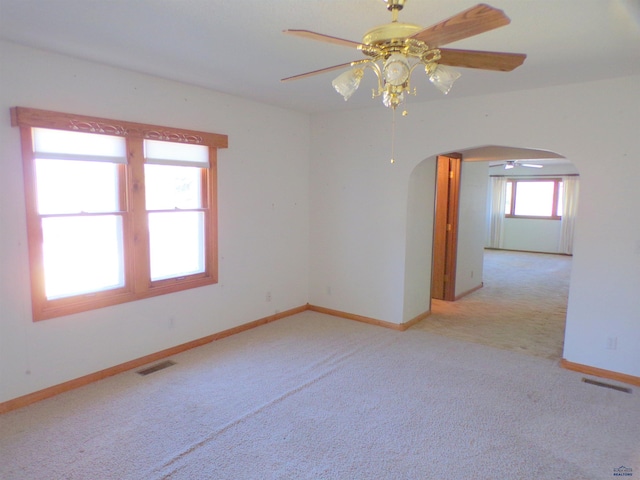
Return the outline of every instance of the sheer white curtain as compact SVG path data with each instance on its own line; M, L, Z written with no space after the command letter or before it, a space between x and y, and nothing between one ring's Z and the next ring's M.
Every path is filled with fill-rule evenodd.
M561 232L559 249L560 253L568 254L572 254L573 250L573 244L575 220L577 212L579 188L579 177L575 176L562 176L563 186L563 207L561 225Z
M497 176L489 178L489 190L490 194L489 198L486 246L490 248L503 248L504 219L505 215L506 191L507 181L506 177Z

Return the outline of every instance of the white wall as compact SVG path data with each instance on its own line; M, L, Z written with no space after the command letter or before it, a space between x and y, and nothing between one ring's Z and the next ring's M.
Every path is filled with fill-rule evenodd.
M1 402L176 345L307 303L308 296L308 197L310 124L308 116L185 85L2 42L0 46L0 167L0 389ZM35 323L31 321L25 217L18 129L10 126L9 107L22 106L228 134L230 148L219 151L219 284ZM272 292L272 302L266 302L266 291ZM169 317L175 318L171 329Z
M421 162L412 172L409 179L409 186L407 200L406 243L405 264L405 297L402 321L405 323L430 310L431 292L431 272L433 252L434 213L436 158L432 157Z
M401 324L404 292L413 287L404 284L403 269L407 240L407 200L412 168L435 154L490 144L547 149L564 155L575 164L581 176L580 204L577 222L564 356L567 360L640 377L640 232L634 209L640 202L640 138L636 132L640 123L640 76L632 76L611 80L471 98L445 98L441 101L410 105L409 115L398 120L395 164L389 165L391 112L372 99L372 108L360 111L320 114L312 117L311 182L311 207L310 296L312 303ZM617 350L606 350L608 336L618 337ZM326 285L331 285L332 296L326 294Z
M311 233L310 276L310 303L324 307L400 324L404 321L406 224L409 177L418 161L408 162L405 153L405 136L399 131L396 141L396 163L390 165L391 137L391 112L383 107L345 113L312 116L310 216ZM429 156L426 150L417 154L421 160ZM399 129L406 123L399 118Z
M462 162L460 187L458 233L455 296L458 297L466 294L482 285L483 279L483 268L484 244L486 233L486 200L488 193L488 163L474 162Z
M561 222L558 220L534 219L512 218L504 218L503 248L509 250L518 250L535 252L554 253L559 253L559 246L561 230Z

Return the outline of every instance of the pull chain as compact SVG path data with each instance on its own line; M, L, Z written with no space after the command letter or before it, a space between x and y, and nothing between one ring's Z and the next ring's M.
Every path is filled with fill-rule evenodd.
M390 162L392 165L395 161L394 157L395 153L395 126L396 120L395 116L396 114L396 110L394 107L393 110L392 124L391 139L391 158Z

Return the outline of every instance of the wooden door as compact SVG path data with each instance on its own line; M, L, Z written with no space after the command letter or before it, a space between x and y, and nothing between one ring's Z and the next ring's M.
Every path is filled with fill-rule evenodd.
M432 285L431 292L432 298L450 301L455 301L455 275L456 269L460 179L461 156L456 154L438 156L437 160L435 213L432 272Z

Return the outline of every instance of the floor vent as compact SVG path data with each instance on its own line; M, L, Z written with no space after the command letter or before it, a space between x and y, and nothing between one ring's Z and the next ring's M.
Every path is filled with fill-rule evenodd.
M175 362L170 360L166 360L166 361L161 362L136 372L137 373L144 376L158 371L167 368L176 364Z
M582 381L585 383L598 386L607 388L622 392L631 394L632 393L632 389L630 388L614 385L585 378L582 378Z

